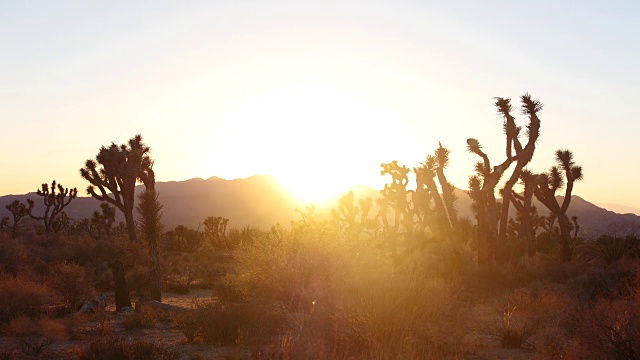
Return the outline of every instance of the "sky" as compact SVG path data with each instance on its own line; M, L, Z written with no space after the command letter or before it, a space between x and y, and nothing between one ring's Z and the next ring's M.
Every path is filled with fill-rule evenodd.
M543 102L541 136L530 169L541 173L554 164L555 149L571 149L586 178L574 187L574 194L593 202L604 202L640 208L640 168L638 160L640 125L640 6L638 2L594 1L318 1L314 2L292 1L2 1L0 8L0 195L30 192L53 179L84 194L87 183L79 175L79 168L104 145L123 143L140 133L152 150L158 181L216 177L231 179L271 173L294 192L310 199L362 184L379 188L386 180L379 175L380 163L396 160L412 168L435 150L439 141L452 152L448 178L463 190L478 158L466 151L466 138L478 138L495 165L504 160L502 121L493 107L493 96L508 97L517 105L519 96L527 92ZM525 117L517 113L519 125L526 125Z

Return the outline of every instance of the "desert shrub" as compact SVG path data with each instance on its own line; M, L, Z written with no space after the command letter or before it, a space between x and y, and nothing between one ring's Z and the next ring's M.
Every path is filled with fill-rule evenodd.
M114 336L110 336L97 339L91 342L87 348L79 354L79 360L121 360L125 359L148 360L175 360L180 359L181 355L178 351L166 347L155 342L147 342L143 341L135 342L127 342L122 338Z
M86 300L90 297L93 291L93 286L86 272L85 268L75 263L67 262L62 262L51 265L50 272L47 281L50 286L61 295L61 297L67 307L74 311L81 301Z
M176 228L165 233L162 237L161 243L163 248L168 252L193 253L201 249L205 243L205 235L199 231L188 228L182 225L178 225Z
M205 343L219 346L239 344L248 337L253 337L265 330L266 324L261 323L261 319L264 319L269 310L264 306L248 303L223 303L215 301L197 304L195 311L175 315L174 320L189 342L201 341ZM275 326L272 322L269 326Z
M607 267L610 267L619 262L625 258L638 258L640 255L640 239L633 237L620 238L604 235L592 242L582 245L579 249L579 259L584 262L599 261Z
M9 323L6 331L7 335L12 336L17 343L18 348L26 355L39 355L51 345L65 338L65 329L63 324L54 320L45 318L37 319L32 319L26 316L23 316L12 319Z
M248 245L252 244L259 238L264 234L260 229L254 226L246 226L242 228L231 228L228 232L227 241L229 248L234 249L242 245Z
M13 239L4 234L0 234L0 258L0 272L4 272L15 276L21 273L27 272L29 269L31 254L25 245L18 239Z
M465 308L459 299L459 288L455 280L443 278L440 274L446 269L456 269L462 273L468 271L466 261L473 258L463 249L455 249L442 246L424 247L407 252L402 259L391 260L379 239L349 239L326 223L306 220L295 224L290 232L276 228L250 245L241 247L236 255L238 263L237 275L228 275L230 288L249 299L260 299L265 302L284 306L288 326L278 339L283 343L273 343L256 351L264 356L303 358L319 353L321 357L399 358L448 356L464 351L463 338L469 330L464 322Z
M22 275L16 276L0 275L0 322L6 322L21 315L32 316L39 314L44 306L54 304L57 300L55 292L45 285L30 279Z
M165 281L163 285L163 289L165 292L179 294L183 294L181 295L187 294L190 292L189 285L185 281L179 282L181 281L171 280L169 281Z
M87 322L88 318L86 315L78 313L74 313L61 320L65 328L67 337L72 340L79 340L83 338L83 325Z
M139 311L134 315L126 317L123 323L123 327L127 330L137 329L144 328L153 328L158 318L158 314L152 309L142 307L144 308Z

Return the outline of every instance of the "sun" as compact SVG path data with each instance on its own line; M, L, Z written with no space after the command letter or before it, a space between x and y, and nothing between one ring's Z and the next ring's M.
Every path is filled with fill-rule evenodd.
M336 88L316 85L312 86L301 86L277 91L245 103L242 109L228 116L225 132L229 134L229 138L242 140L226 144L226 150L230 155L226 168L233 167L246 174L252 168L254 173L272 174L294 196L304 202L315 203L337 198L358 184L381 188L383 181L379 173L379 164L387 160L389 148L402 130L388 126L394 123L394 114L374 100Z

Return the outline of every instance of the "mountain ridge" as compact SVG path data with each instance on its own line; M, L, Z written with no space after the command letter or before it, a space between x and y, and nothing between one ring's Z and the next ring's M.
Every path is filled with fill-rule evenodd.
M288 225L291 220L300 218L295 209L302 209L311 204L294 198L273 176L260 174L244 178L229 180L213 176L206 179L196 178L180 181L156 182L156 188L160 201L163 205L163 222L167 231L180 224L196 229L207 216L221 216L230 219L229 227L256 226L267 229L277 223ZM604 234L615 236L640 235L640 216L631 213L621 214L606 209L573 194L568 216L577 215L580 227L580 236L591 238ZM80 196L71 202L65 210L71 218L80 219L91 216L92 212L99 209L99 202L88 196ZM0 197L0 218L11 215L5 206L15 200L25 201L32 198L36 203L35 214L41 214L44 208L36 192L19 195L6 195ZM457 190L458 199L457 206L461 216L466 216L473 219L471 208L471 200L465 191ZM358 185L351 188L357 198L370 197L379 197L380 191L363 185ZM331 208L337 207L339 196L316 204L318 216L328 216ZM540 214L547 215L548 211L539 202L533 201ZM117 211L118 221L124 220L122 214ZM137 193L143 190L143 186L136 186ZM563 200L563 196L557 196L559 202Z

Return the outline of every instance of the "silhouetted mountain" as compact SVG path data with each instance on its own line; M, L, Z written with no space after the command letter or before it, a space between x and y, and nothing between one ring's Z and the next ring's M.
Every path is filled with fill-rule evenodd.
M197 178L184 181L158 182L155 189L160 193L160 200L163 205L163 222L167 230L179 225L195 228L208 216L222 216L230 219L230 227L238 227L252 225L267 229L277 223L288 225L291 220L300 218L295 210L304 208L307 204L294 198L273 177L265 175L258 175L243 179L227 180L215 177L205 180ZM591 238L604 234L620 236L631 235L640 236L640 216L632 214L618 214L590 203L578 196L573 196L568 216L577 215L580 226L580 236ZM99 202L89 197L78 197L65 209L70 218L79 219L91 216L92 212L99 209ZM36 202L35 214L43 213L42 199L33 193L23 195L11 195L0 197L0 217L11 216L5 206L16 199L25 202L28 197ZM457 207L460 215L473 219L470 197L463 191L456 190L458 196ZM331 208L337 207L339 195L334 199L316 204L318 217L328 216ZM376 199L379 195L380 191L364 186L356 186L352 190L357 198L371 197ZM548 211L539 203L535 202L540 214L548 215ZM117 212L119 221L123 220L122 214ZM139 186L136 191L142 191L143 187ZM557 198L562 202L562 197Z

